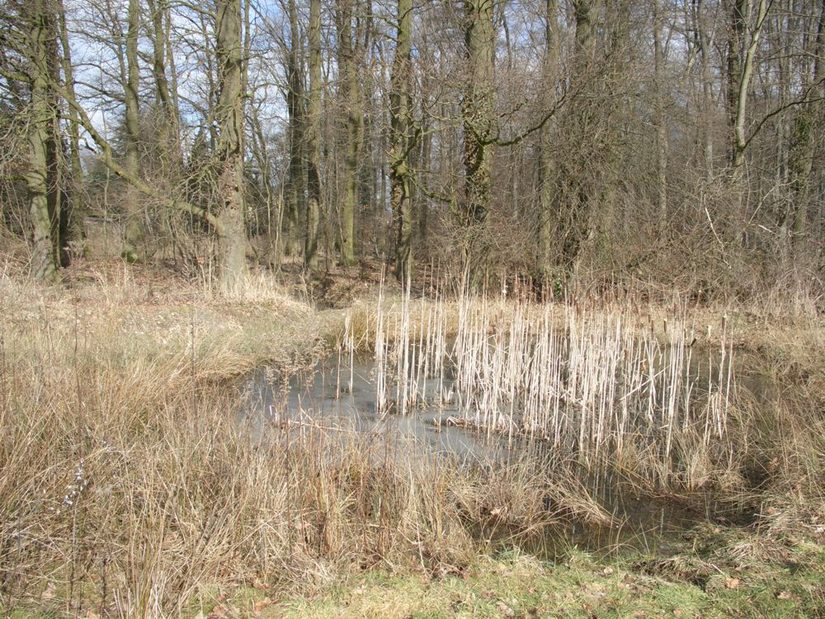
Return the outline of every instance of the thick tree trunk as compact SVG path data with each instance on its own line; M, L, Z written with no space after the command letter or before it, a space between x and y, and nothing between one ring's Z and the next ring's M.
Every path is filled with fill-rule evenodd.
M139 143L140 137L139 82L138 49L138 38L140 25L139 0L129 0L128 9L128 24L126 44L127 78L124 85L126 142L125 147L125 168L131 176L140 177ZM145 254L143 245L144 231L139 196L133 187L127 186L125 199L126 221L122 256L130 263L143 259Z
M31 270L33 276L39 280L52 281L56 279L58 264L53 237L53 221L49 206L49 150L50 134L55 112L51 102L48 48L49 38L51 34L50 24L53 17L47 5L48 0L31 0L28 40L31 92L30 112L31 116L28 133L29 153L29 165L24 175L29 195L30 213L33 231L33 240Z
M310 0L310 15L308 35L309 55L309 94L307 106L307 117L305 137L307 168L307 199L306 230L304 252L305 267L311 269L316 268L319 234L321 191L319 170L320 164L320 156L319 152L322 92L321 21L320 0Z
M65 237L62 241L64 247L85 250L82 246L85 240L85 218L86 214L81 195L83 184L83 171L80 153L80 136L78 115L75 109L69 105L68 112L69 122L68 126L70 161L70 178L67 184L68 201L64 206L66 213L67 228ZM57 7L59 14L60 41L62 50L62 64L65 82L65 87L70 96L74 99L75 95L74 86L74 74L63 0L58 0Z
M586 93L597 86L589 82L594 58L594 38L592 18L593 0L574 0L575 39L572 83L586 95L577 95L573 101L567 127L576 140L571 144L574 148L581 145L573 160L564 162L562 166L559 191L562 202L559 206L561 222L561 265L566 281L573 277L583 244L592 235L593 203L593 179L587 176L593 173L591 158L598 154L592 145L592 136L595 114L593 101L589 101Z
M289 161L286 196L286 249L288 255L298 255L301 245L300 217L306 210L306 169L304 153L305 145L304 137L305 105L301 57L301 44L296 0L289 0L288 9L290 29L290 45L287 62L287 72L288 84L287 99L289 147Z
M358 202L359 170L359 160L362 149L364 119L355 55L358 43L354 40L352 28L354 0L341 0L336 9L336 14L338 41L338 63L341 101L345 107L344 114L343 175L342 181L343 191L340 201L340 218L341 260L344 265L353 265L356 261L355 234L355 216Z
M738 103L742 78L742 56L746 26L746 19L748 4L748 0L727 0L728 5L727 40L727 98L726 96L729 129L728 138L728 162L730 168L735 169L738 156L736 134Z
M464 132L464 150L465 190L463 214L464 225L470 228L483 224L489 210L492 165L496 124L494 105L493 79L495 47L495 33L493 21L493 0L465 0L465 41L468 73L466 79L462 104L462 116ZM471 238L478 232L470 230Z
M219 165L218 191L221 202L218 218L221 223L219 234L221 278L224 289L230 291L238 287L244 280L246 273L246 244L243 162L244 97L242 89L244 64L242 54L241 25L242 21L241 0L217 0L215 31L217 35L216 52L218 61L219 93L216 115L219 131L217 154Z
M410 163L410 154L414 144L412 134L410 84L411 74L412 0L397 0L396 48L392 69L390 110L391 126L390 167L391 189L391 205L395 223L396 236L395 253L395 276L403 283L410 274L413 225L412 198L412 171Z

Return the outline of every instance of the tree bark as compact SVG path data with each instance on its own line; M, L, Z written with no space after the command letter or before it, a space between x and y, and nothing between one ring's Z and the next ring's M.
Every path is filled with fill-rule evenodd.
M727 0L728 8L727 37L727 106L729 130L728 139L728 162L730 168L736 169L737 152L736 131L739 93L742 80L742 52L744 45L748 0Z
M356 263L355 230L355 216L357 208L359 180L359 160L362 149L364 118L355 56L358 43L354 40L352 23L353 19L354 0L341 0L338 4L336 10L338 45L339 94L345 107L343 113L344 117L343 172L342 176L343 194L340 200L340 218L341 260L344 265L350 266Z
M577 149L572 161L565 161L562 165L560 185L560 197L562 202L559 206L561 222L560 230L561 264L565 279L568 286L573 275L584 241L592 235L593 203L593 179L587 177L587 170L593 167L590 159L598 154L591 142L595 117L593 97L585 96L597 85L590 83L594 52L594 39L592 18L593 0L574 0L575 36L572 83L585 95L577 94L571 105L571 116L568 120L566 130L575 137L575 142L570 145Z
M321 195L320 174L319 176L320 158L319 149L322 94L321 18L320 0L310 0L310 8L308 37L309 55L309 95L307 105L307 117L305 138L307 167L307 201L306 230L304 250L304 268L313 269L317 266L317 257L319 233Z
M68 106L68 126L70 161L70 178L67 184L68 203L63 207L67 209L66 217L67 223L67 233L62 242L65 247L80 249L85 240L85 219L86 213L80 196L83 186L83 171L80 153L80 136L78 115L74 107ZM72 62L71 52L63 0L57 0L57 7L59 18L60 41L62 50L62 64L66 90L74 100L75 95L74 86L74 68ZM85 254L85 247L81 248Z
M747 112L750 84L753 75L754 63L760 36L769 7L768 0L758 0L756 17L748 28L748 0L733 0L730 7L728 54L728 91L729 141L729 183L733 193L734 211L731 226L736 243L744 245L747 239L747 232L743 227L747 220L746 190L744 172L748 142L746 134ZM749 31L749 40L745 39Z
M554 229L556 198L555 181L555 153L553 147L553 123L547 123L540 133L539 174L539 209L537 225L537 269L539 280L544 284L548 283L552 277L554 269L554 248L556 241L553 234ZM543 73L545 82L544 86L547 93L546 102L550 104L552 94L555 89L555 81L560 45L557 0L545 0L545 44Z
M289 161L286 196L286 249L288 255L297 255L301 246L300 216L306 211L306 170L304 152L305 97L304 93L301 56L301 44L296 0L289 0L288 4L290 43L287 60L287 72L288 84L287 99L289 147Z
M711 30L708 25L706 16L703 10L703 0L697 0L695 7L695 27L698 31L698 36L701 58L702 100L702 123L701 127L702 135L703 159L705 174L705 179L708 183L713 179L714 171L714 142L712 116L715 110L713 100L713 82L710 51L713 47L714 41L707 30Z
M812 173L817 129L821 127L824 120L820 101L818 105L809 102L802 105L794 121L792 139L792 145L789 160L790 183L794 209L793 226L794 251L798 254L807 232L808 209L810 198L810 182ZM812 74L803 76L802 85L807 90L814 88L813 97L825 97L825 63L822 58L825 54L825 0L822 0L813 52L814 60Z
M493 19L493 0L465 0L465 37L467 70L462 107L462 116L464 132L464 147L465 191L463 213L464 225L472 228L484 223L489 209L493 150L496 127L494 108L493 78L495 46L495 33Z
M182 161L178 134L179 120L179 113L175 98L171 91L167 71L167 56L171 62L171 53L167 53L171 45L168 0L147 0L147 5L152 18L153 45L152 64L155 87L156 101L160 115L160 138L163 142L164 149L168 152L172 161L177 165Z
M139 143L140 137L139 82L138 49L138 37L140 25L139 0L129 0L128 9L128 24L126 40L127 79L124 85L125 115L125 168L131 176L140 177ZM144 259L145 252L143 247L144 233L141 210L138 193L131 186L127 186L125 200L126 222L122 255L129 263Z
M44 281L54 281L57 277L58 262L53 237L53 218L49 206L49 149L50 133L54 115L50 93L50 83L48 45L51 29L50 25L53 18L47 0L32 0L29 19L28 40L30 91L31 95L30 106L31 117L28 130L29 164L24 176L29 196L29 203L33 234L31 273L37 279Z
M218 192L221 203L218 215L221 225L218 231L220 250L221 283L226 291L232 291L242 284L247 271L243 161L244 96L242 89L244 63L242 56L241 25L242 21L241 0L216 0L215 31L217 35L216 52L218 62L219 90L218 102L215 113L219 131L217 154L219 165Z
M667 220L668 212L667 179L667 168L669 144L668 140L667 117L665 106L664 55L664 50L662 38L664 19L662 14L663 10L660 0L654 0L653 34L654 38L655 105L657 160L657 196L659 215L663 223Z
M412 198L412 171L410 161L410 154L415 145L412 134L410 84L411 74L412 0L397 0L396 47L392 68L390 108L391 130L390 162L391 204L396 230L395 259L395 275L403 284L410 275L413 225Z

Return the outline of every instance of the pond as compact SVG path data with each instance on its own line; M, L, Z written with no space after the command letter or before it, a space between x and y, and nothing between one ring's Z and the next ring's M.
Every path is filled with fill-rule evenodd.
M437 378L428 378L423 391L447 395L418 403L404 415L380 412L376 387L377 369L372 359L355 356L352 362L334 357L323 360L313 369L283 377L267 368L260 369L247 379L244 416L255 425L273 424L294 433L317 430L330 435L356 433L411 459L439 457L449 458L464 466L487 466L504 465L527 454L549 463L552 447L547 441L499 432L485 432L461 423L462 417L452 369ZM583 471L581 479L586 492L613 518L610 525L592 525L573 519L565 526L556 527L532 538L527 549L542 556L554 556L563 548L573 545L599 552L622 547L646 551L666 552L669 545L680 541L685 531L702 523L746 523L752 519L753 505L719 502L713 492L695 493L687 501L645 496L622 490L609 473L594 474ZM735 368L737 394L763 403L777 396L777 386L765 375L754 369L753 360L740 355ZM490 540L507 541L507 529L477 532ZM707 373L706 357L697 356L695 372L700 377ZM701 383L696 392L701 396Z
M246 387L246 408L263 422L285 424L298 428L302 425L312 425L330 430L349 430L382 438L390 437L393 442L431 453L454 456L466 460L480 461L505 457L512 452L500 437L491 437L455 424L459 410L454 398L418 407L409 415L379 414L376 389L376 368L372 360L358 359L350 366L338 364L336 358L321 361L314 370L291 375L285 382L266 368L259 370L249 380ZM438 379L429 379L432 393L438 388ZM448 392L453 380L446 378L444 385Z

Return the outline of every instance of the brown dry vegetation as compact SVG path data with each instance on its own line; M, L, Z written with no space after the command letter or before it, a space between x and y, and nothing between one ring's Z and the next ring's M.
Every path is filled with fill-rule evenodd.
M0 368L2 372L0 408L0 608L57 615L190 616L206 592L256 588L271 597L322 592L367 568L439 578L449 574L472 577L480 552L494 544L530 543L564 521L616 526L573 473L573 465L553 469L528 454L509 463L464 466L448 460L415 456L416 448L391 438L306 427L299 431L245 422L238 412L242 396L236 378L267 361L285 373L311 364L343 338L345 313L337 310L317 311L262 277L230 299L148 270L89 264L62 288L44 287L6 276L0 280ZM750 366L771 376L774 387L765 404L741 408L732 437L737 451L715 477L717 499L746 505L764 515L754 526L759 535L737 540L734 551L749 561L776 545L788 552L788 533L817 540L818 515L799 516L801 503L821 501L825 432L821 411L823 393L822 327L817 315L798 313L791 321L765 309L728 308L695 310L697 324L716 324L725 312L735 347L757 360ZM352 306L350 329L369 328L376 302L374 295ZM626 484L648 495L667 495L689 503L692 495L625 477ZM402 298L390 294L384 301L387 315L401 311ZM636 569L666 572L673 563L650 561ZM659 306L648 308L657 325L670 310ZM720 483L726 472L736 483ZM713 328L707 346L715 344Z

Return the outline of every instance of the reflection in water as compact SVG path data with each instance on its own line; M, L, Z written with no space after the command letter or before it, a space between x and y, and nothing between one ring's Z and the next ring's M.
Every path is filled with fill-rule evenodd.
M391 414L380 415L377 408L374 364L356 361L352 368L339 366L334 360L320 365L315 372L293 375L286 382L268 375L266 370L258 371L248 384L248 410L257 411L263 421L286 423L297 427L301 424L314 425L328 429L347 429L391 440L397 444L435 454L455 456L467 461L480 461L505 458L513 452L499 436L489 436L451 425L450 421L459 411L453 402L442 402L419 407L406 416ZM432 393L437 381L433 378Z
M248 381L243 417L255 427L271 425L286 429L287 435L308 431L323 432L333 443L338 432L343 440L354 433L367 440L368 448L381 458L391 453L393 458L413 461L447 457L467 467L500 466L528 457L547 468L560 466L549 442L516 437L509 440L506 434L481 432L451 424L460 412L455 402L431 402L418 406L404 416L378 413L374 363L357 359L351 368L332 359L321 363L313 371L280 377L265 369L259 370ZM536 532L534 536L518 537L518 543L524 548L545 557L555 556L561 549L574 545L598 551L619 546L663 552L688 529L700 523L710 521L739 521L747 517L746 506L720 505L711 494L696 496L688 503L642 497L622 490L621 480L604 471L595 475L567 460L563 466L566 474L581 480L581 488L612 518L609 526L589 524L572 517L566 525ZM741 372L746 391L761 399L772 392L761 376ZM505 543L513 542L506 528L476 531L482 539ZM449 393L452 389L452 381L446 378L443 388ZM428 392L436 394L438 386L434 378ZM548 503L549 510L558 508Z

